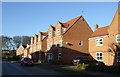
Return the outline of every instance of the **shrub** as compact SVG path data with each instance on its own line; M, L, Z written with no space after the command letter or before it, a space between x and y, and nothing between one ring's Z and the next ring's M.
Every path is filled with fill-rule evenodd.
M89 65L82 63L77 65L77 69L81 70L85 70L87 68L85 67Z

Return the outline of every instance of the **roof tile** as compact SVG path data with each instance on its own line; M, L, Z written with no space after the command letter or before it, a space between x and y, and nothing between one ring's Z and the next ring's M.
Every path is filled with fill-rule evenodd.
M108 31L109 26L104 26L106 27L98 28L97 31L96 29L94 33L93 31L93 35L92 33L91 37L101 36L109 34Z

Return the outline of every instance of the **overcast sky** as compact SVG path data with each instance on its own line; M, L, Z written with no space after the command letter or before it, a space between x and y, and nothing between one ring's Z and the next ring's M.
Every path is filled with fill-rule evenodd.
M43 31L47 31L50 25L51 25L55 26L57 23L57 21L65 22L69 20L78 16L83 15L83 16L88 23L92 29L94 29L94 25L97 24L101 27L106 26L110 24L115 13L117 9L118 5L118 3L116 2L3 2L2 5L2 30L3 35L11 36L20 35L24 35L33 36L34 34L38 34L38 32Z

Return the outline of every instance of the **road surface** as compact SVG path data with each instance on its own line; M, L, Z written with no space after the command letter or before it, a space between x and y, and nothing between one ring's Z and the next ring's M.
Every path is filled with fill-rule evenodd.
M55 71L51 69L47 69L41 68L38 66L22 66L18 63L9 62L5 61L7 62L3 61L2 64L2 73L3 77L5 75L59 75L60 73Z

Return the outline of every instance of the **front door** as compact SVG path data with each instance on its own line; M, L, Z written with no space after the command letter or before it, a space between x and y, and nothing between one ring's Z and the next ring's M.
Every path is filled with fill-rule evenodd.
M47 53L47 61L50 62L52 61L52 53Z

